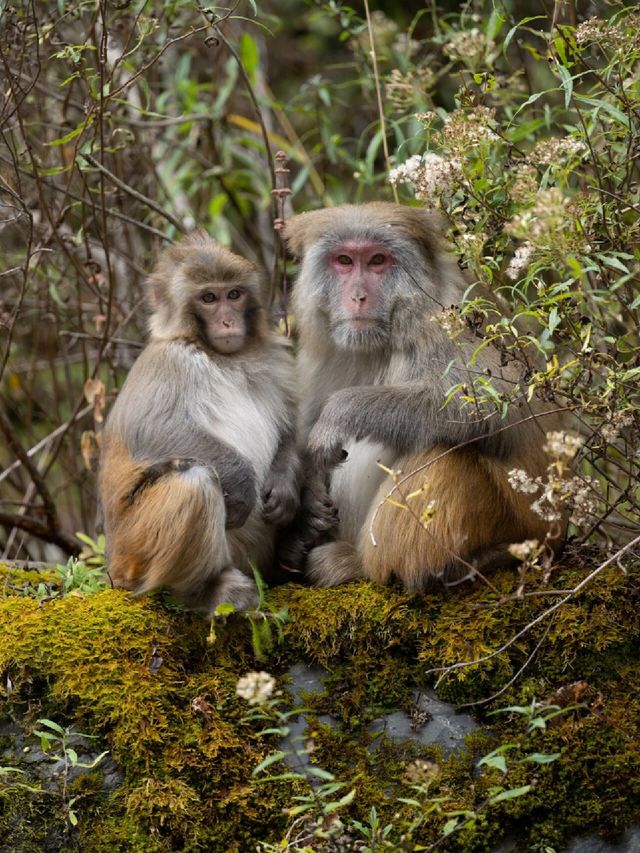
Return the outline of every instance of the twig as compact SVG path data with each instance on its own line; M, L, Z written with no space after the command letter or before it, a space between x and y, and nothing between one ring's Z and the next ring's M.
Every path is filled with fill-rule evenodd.
M590 573L565 596L526 625L508 641L495 651L470 661L464 661L446 666L436 667L428 669L425 674L429 674L442 672L447 674L455 670L483 663L497 656L505 651L534 627L561 607L582 589L586 586L602 571L640 543L640 534L620 549L612 556Z
M368 0L364 0L365 13L367 22L371 51L370 51L372 60L377 101L382 138L382 142L387 172L390 173L391 169L390 159L386 134L386 126L377 61L377 56L372 23L370 13ZM397 190L395 184L391 184L394 200L397 204L399 201Z
M132 197L149 207L166 219L183 234L186 230L181 222L151 199L131 187L115 175L100 163L96 158L89 154L80 152L80 156L91 165L107 177L116 186Z

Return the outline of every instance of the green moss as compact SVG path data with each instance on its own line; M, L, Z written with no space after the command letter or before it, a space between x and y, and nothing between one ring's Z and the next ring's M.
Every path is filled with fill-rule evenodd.
M19 719L28 733L42 715L97 737L96 752L107 748L124 776L116 790L104 791L99 768L72 782L66 796L77 796L78 828L69 827L59 787L38 795L0 778L0 835L13 832L21 850L152 851L248 851L260 840L278 841L291 821L282 811L307 787L289 774L273 781L255 781L251 771L279 745L274 737L258 734L269 723L247 720L247 705L235 696L237 677L254 668L282 674L292 662L301 660L327 668L327 690L306 699L317 714L330 713L342 723L338 729L310 721L311 760L356 790L347 813L362 820L374 805L383 822L393 822L393 843L411 824L413 842L427 845L438 839L450 808L478 809L498 782L508 787L533 785L528 795L483 809L476 824L441 847L459 852L488 850L507 834L522 838L524 846L544 843L559 846L568 835L593 829L612 837L640 816L640 684L637 568L626 575L613 567L553 614L488 661L453 670L440 678L438 693L460 704L485 699L510 684L491 707L528 704L532 698L557 702L557 691L576 681L584 682L574 691L579 707L558 717L546 730L526 734L521 714L487 716L488 709L478 705L476 713L488 726L468 737L466 751L446 757L438 749L409 742L398 744L367 732L368 723L384 709L408 707L415 687L432 685L437 676L426 671L493 653L558 599L545 594L515 598L517 579L508 571L492 576L493 590L481 584L416 597L362 583L329 590L284 586L269 593L270 604L289 608L284 642L265 663L253 660L247 620L235 616L219 627L215 646L207 645L207 620L170 607L159 597L135 599L119 590L38 601L23 594L25 584L37 585L37 579L5 570L4 598L0 598L0 671L2 675L4 717ZM475 768L476 759L501 743L519 743L510 754L507 781L496 770ZM420 758L439 768L427 791L415 792L407 778L407 767ZM573 588L589 570L574 562L552 578L555 588ZM544 766L521 760L532 752L562 752L559 760ZM546 593L541 579L532 579L527 591ZM398 801L418 797L421 809ZM5 732L3 748L13 739Z

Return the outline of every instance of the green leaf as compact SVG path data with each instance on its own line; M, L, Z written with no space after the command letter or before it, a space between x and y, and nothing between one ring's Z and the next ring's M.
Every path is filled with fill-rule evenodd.
M68 133L63 136L51 142L45 144L49 147L57 147L63 145L79 136L80 134L92 124L92 119L90 118Z
M443 828L442 832L443 836L450 835L457 827L460 820L456 817L451 819L447 821Z
M321 779L328 781L335 781L335 775L317 766L311 765L306 770L309 774Z
M500 770L501 772L506 773L507 769L506 758L502 755L490 755L492 756L487 756L478 762L478 766L482 765Z
M235 612L235 607L231 603L225 602L220 604L215 608L214 615L217 616L226 616L231 614Z
M259 65L259 51L254 38L245 31L241 36L239 53L243 65L251 82L255 80L255 75Z
M282 760L286 755L287 753L283 751L279 751L266 757L252 772L252 776L256 776L265 769L277 762Z
M38 724L47 728L49 728L58 733L64 735L65 731L60 725L46 718L42 718L37 720Z
M534 762L540 764L546 764L551 763L555 761L561 756L561 752L550 754L533 753L525 757L522 761L527 762Z
M495 804L502 801L516 798L524 795L530 791L532 786L531 785L527 785L521 787L503 791L490 799L491 804Z
M567 69L562 65L558 64L557 69L562 79L561 87L565 93L565 108L569 108L573 91L573 78Z

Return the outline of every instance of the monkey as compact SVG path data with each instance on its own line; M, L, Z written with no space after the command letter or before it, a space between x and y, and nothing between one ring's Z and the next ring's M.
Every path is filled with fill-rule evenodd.
M269 327L262 277L254 264L221 246L203 232L194 232L163 252L146 283L150 307L149 340L130 371L107 418L102 436L99 488L107 547L107 565L113 583L139 594L167 586L190 607L213 614L218 605L228 601L237 611L255 606L258 596L251 567L267 572L273 556L275 529L293 518L299 502L300 461L296 444L296 417L293 390L293 361L288 342Z
M286 568L305 566L306 577L315 585L329 586L364 577L382 584L397 579L410 591L420 592L437 578L453 584L488 567L514 563L508 544L551 536L550 525L531 510L530 496L514 491L508 480L508 471L520 467L534 477L544 474L550 461L544 451L545 429L553 428L550 416L542 428L535 403L511 405L504 420L498 410L472 402L474 383L490 377L494 389L508 394L520 377L513 364L503 364L499 350L485 345L481 329L463 323L459 335L449 336L442 327L443 309L462 303L468 285L455 260L442 249L438 223L433 212L383 201L318 210L294 216L286 225L287 243L300 265L291 303L299 334L300 432L306 446L307 485L302 507L282 546L280 560ZM490 299L478 286L473 294Z

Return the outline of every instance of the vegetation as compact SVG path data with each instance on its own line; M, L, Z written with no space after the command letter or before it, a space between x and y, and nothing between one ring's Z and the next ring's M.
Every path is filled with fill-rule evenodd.
M5 707L0 775L0 836L13 833L16 849L122 850L385 849L485 850L513 832L529 851L561 846L569 835L590 828L612 836L640 817L638 619L640 297L638 293L640 198L640 15L632 4L595 2L588 21L574 5L472 0L465 4L380 3L378 10L302 0L221 8L185 0L0 1L0 65L4 82L0 112L0 219L4 263L0 301L0 554L4 559L60 561L58 570L1 569L0 686ZM570 513L572 544L561 565L552 565L537 542L518 543L522 570L418 598L364 584L328 591L289 586L268 592L262 616L221 615L207 643L208 625L157 598L133 600L101 581L104 541L94 537L96 460L104 414L141 345L144 333L143 280L157 249L196 225L265 266L272 276L276 312L285 317L290 274L275 217L330 203L392 197L440 209L449 242L470 277L466 303L443 310L440 321L454 339L461 324L489 323L486 344L523 365L523 382L512 394L536 396L570 416L572 431L547 439L555 460L539 483L513 478L547 518ZM472 707L485 726L459 754L372 737L366 726L383 708L410 708L413 693L435 683L442 698ZM235 692L239 677L265 669L285 688L287 666L300 659L328 668L325 694L310 698L309 762L318 771L277 769L278 733L289 724L287 700L274 696L252 710ZM46 731L71 768L77 729L98 737L94 759L106 750L124 776L110 788L103 762L53 781L18 759L16 744L38 743L32 732ZM509 406L486 376L449 391L474 405ZM274 173L277 149L287 156L289 173ZM316 720L326 712L341 721L337 731ZM480 283L494 293L499 308L478 296Z

